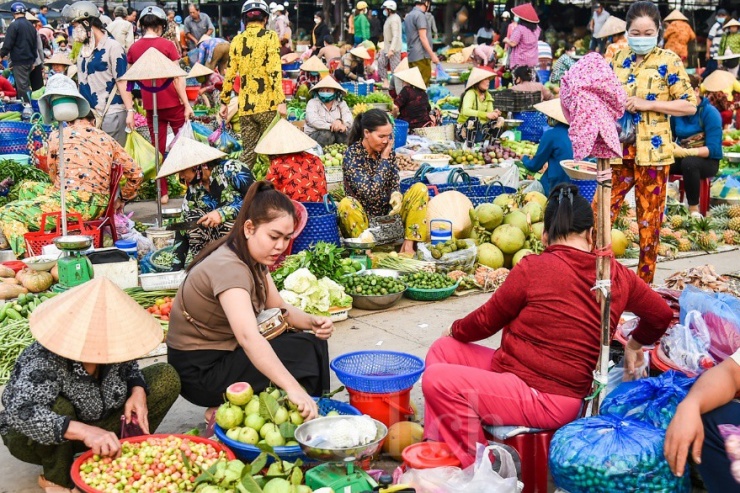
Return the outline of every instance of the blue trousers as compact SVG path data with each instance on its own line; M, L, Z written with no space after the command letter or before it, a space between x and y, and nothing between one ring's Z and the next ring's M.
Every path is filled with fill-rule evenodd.
M740 402L735 400L710 412L703 415L702 419L704 423L705 438L702 450L701 464L697 466L702 478L709 493L723 493L735 491L740 491L740 486L731 475L730 468L730 461L725 450L724 440L719 431L718 426L723 424L740 425Z

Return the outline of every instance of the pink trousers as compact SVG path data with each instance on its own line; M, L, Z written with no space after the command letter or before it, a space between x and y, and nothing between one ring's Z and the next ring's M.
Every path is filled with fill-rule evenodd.
M425 438L447 443L465 468L475 461L476 443L486 443L483 425L518 425L546 429L556 429L573 420L578 416L582 403L581 399L537 392L513 373L496 373L490 369L495 350L478 345L459 342L451 337L442 337L431 346L426 358L426 369L423 375L422 386L425 402Z

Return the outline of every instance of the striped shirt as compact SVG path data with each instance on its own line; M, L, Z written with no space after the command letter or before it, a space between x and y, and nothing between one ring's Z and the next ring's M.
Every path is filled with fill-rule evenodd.
M723 33L722 23L716 22L715 23L708 33L708 37L712 39L712 43L710 49L710 55L712 59L718 54L721 41Z

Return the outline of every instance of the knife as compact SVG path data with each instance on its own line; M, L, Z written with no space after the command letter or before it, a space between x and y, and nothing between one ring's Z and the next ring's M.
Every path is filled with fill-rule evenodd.
M171 231L181 231L190 230L201 226L197 223L198 219L194 219L188 221L171 223L171 224L165 227L166 230Z

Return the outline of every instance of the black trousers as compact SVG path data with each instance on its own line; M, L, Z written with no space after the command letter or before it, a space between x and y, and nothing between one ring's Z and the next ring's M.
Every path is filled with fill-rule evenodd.
M699 204L700 194L700 183L702 179L714 177L717 173L719 168L719 161L715 159L696 157L686 157L681 159L677 159L670 169L670 174L679 174L683 176L684 187L687 200L690 206L695 206Z

